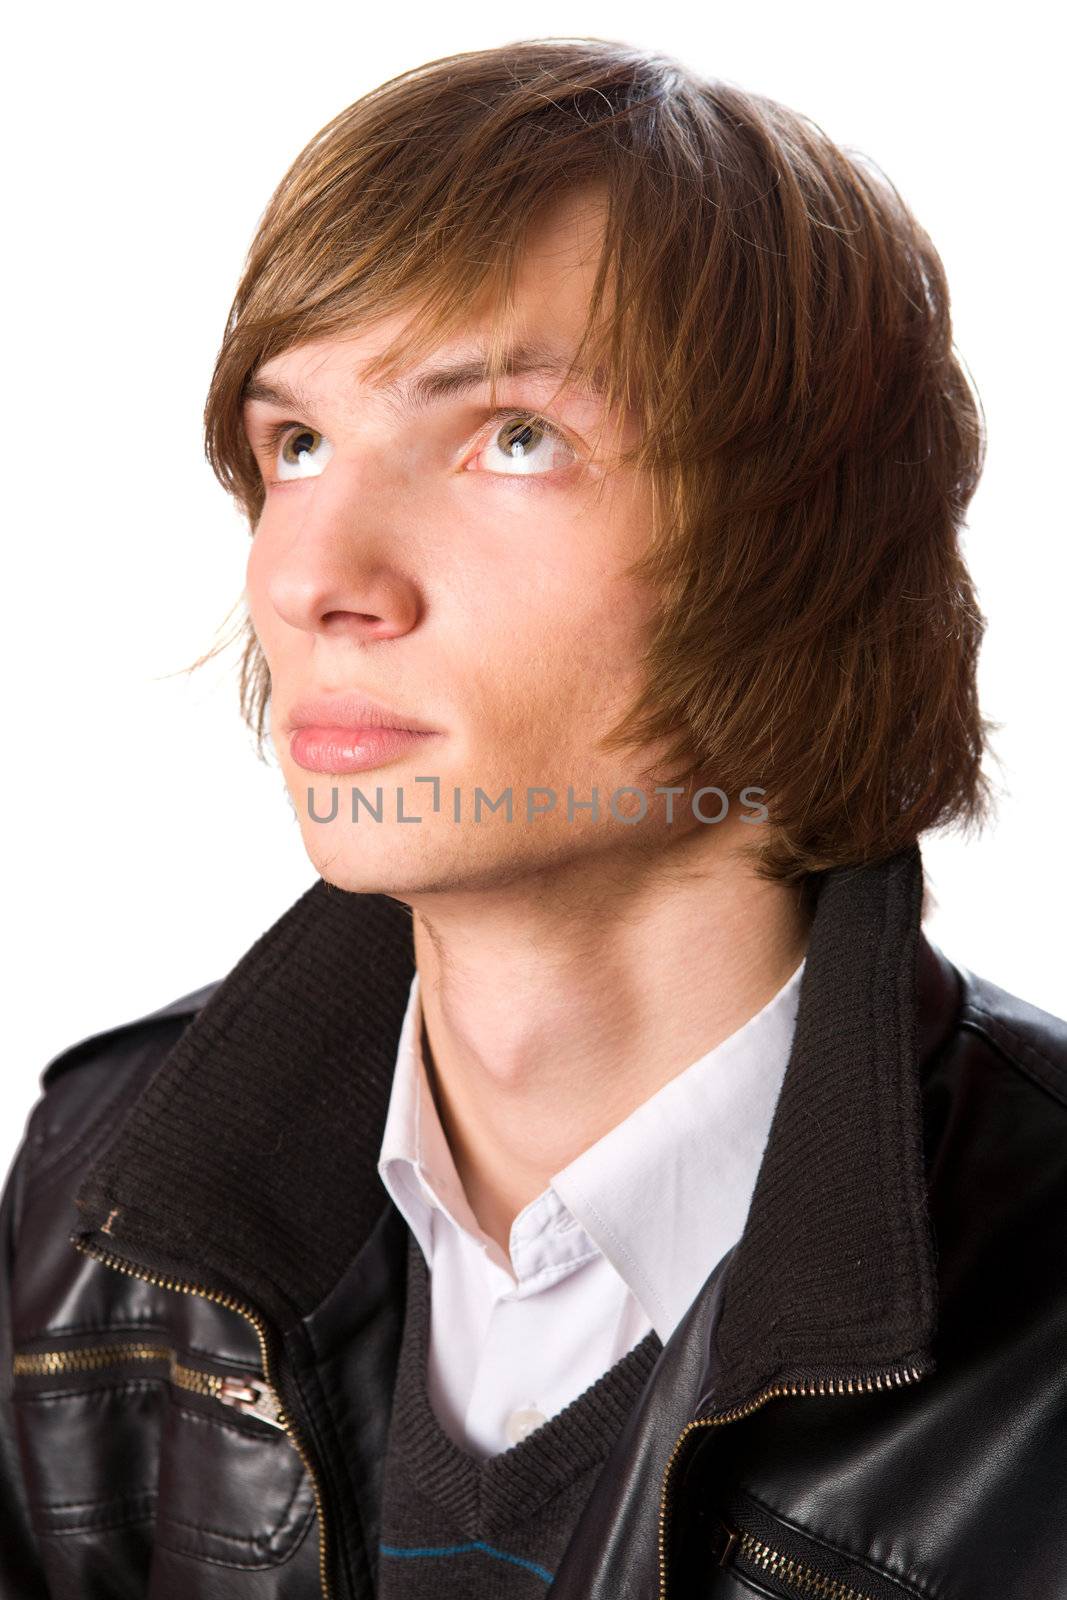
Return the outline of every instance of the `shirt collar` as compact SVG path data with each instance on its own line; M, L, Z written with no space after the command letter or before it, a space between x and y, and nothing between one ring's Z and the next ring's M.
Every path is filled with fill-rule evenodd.
M789 1055L797 1009L803 963L749 1021L673 1078L551 1179L553 1188L630 1288L665 1344L718 1260L741 1234Z
M427 1260L431 1263L432 1211L439 1208L452 1224L476 1236L480 1230L464 1191L431 1092L420 1043L422 1022L419 976L417 969L412 977L398 1045L394 1075L378 1161L378 1171L384 1185L407 1220Z

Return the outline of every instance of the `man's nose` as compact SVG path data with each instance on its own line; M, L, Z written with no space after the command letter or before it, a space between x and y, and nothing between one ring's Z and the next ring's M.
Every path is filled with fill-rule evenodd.
M365 641L400 636L414 627L420 614L420 589L410 564L410 542L401 539L397 521L397 495L380 476L372 485L365 470L335 474L329 484L325 473L312 492L303 495L302 515L256 551L253 540L253 558L259 555L267 568L265 590L279 617L291 627ZM407 549L408 561L401 560L401 551Z

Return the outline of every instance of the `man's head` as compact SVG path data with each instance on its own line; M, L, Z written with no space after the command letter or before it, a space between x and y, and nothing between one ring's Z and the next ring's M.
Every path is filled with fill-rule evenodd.
M987 803L974 672L982 625L957 539L982 463L977 408L951 347L947 292L937 253L889 184L785 107L694 76L673 61L600 40L536 40L436 61L385 84L331 121L293 164L265 212L235 300L205 413L209 459L252 523L242 703L260 734L267 714L309 851L322 874L347 888L398 891L491 883L584 852L664 849L684 834L713 838L716 797L690 810L694 789L713 784L728 798L724 834L747 843L768 875L790 882L825 867L887 855L939 822L978 819ZM367 771L331 774L288 737L301 698L329 691L361 693L436 731ZM458 363L486 365L487 381L460 387L430 376ZM759 790L770 824L738 828L744 789ZM485 805L474 821L476 794L513 793L513 820ZM530 790L553 790L556 808L529 819ZM350 820L353 787L385 810ZM671 824L657 785L677 787Z

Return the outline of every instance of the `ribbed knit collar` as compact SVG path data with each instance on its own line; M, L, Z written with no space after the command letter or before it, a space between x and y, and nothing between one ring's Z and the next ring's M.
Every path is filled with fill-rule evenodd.
M148 1268L237 1294L286 1329L322 1303L369 1236L386 1202L376 1165L414 962L411 911L386 895L352 895L319 879L244 955L171 1049L75 1197L84 1219L75 1235ZM718 1334L722 1395L742 1394L773 1370L875 1369L922 1357L932 1336L937 1305L933 1247L926 1210L917 1055L916 987L923 877L917 845L881 863L829 871L821 879L802 982L793 1047L743 1235L735 1250Z
M720 1364L713 1403L720 1411L744 1401L761 1383L928 1369L937 1312L936 1260L925 1179L920 1064L943 1020L944 998L932 948L921 932L923 877L918 845L879 864L832 870L822 882L809 941L793 1045L746 1223L731 1263L716 1337Z

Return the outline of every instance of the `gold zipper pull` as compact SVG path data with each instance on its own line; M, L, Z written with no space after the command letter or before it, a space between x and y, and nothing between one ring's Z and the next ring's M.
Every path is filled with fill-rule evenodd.
M255 1376L240 1377L227 1376L221 1379L216 1393L219 1400L246 1414L252 1415L284 1431L285 1426L277 1396L265 1381Z

